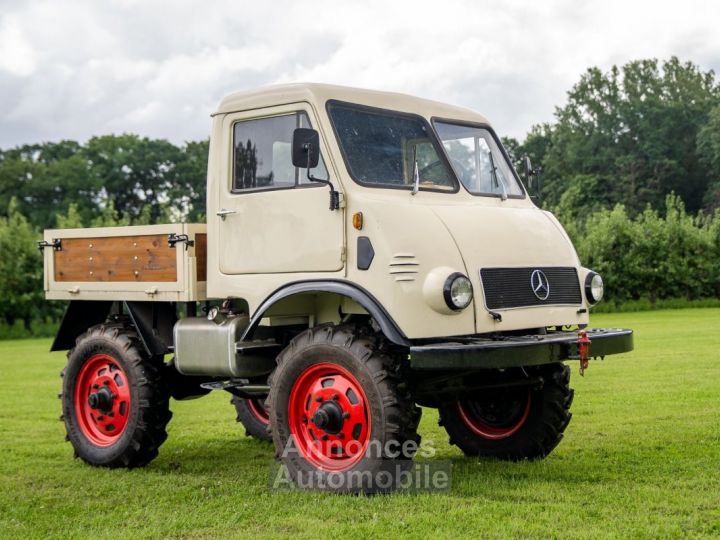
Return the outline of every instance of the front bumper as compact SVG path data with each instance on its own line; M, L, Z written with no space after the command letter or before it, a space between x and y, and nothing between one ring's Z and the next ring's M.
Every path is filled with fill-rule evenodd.
M464 338L460 340L412 346L409 353L410 367L415 370L436 370L459 369L465 370L506 368L546 364L571 359L579 359L578 335L576 331L518 336L505 336L497 339L485 338ZM587 329L587 335L590 340L588 357L603 357L608 355L633 351L633 331L628 329Z

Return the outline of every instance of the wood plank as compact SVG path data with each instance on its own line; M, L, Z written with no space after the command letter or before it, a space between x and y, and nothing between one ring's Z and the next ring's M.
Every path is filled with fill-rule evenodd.
M197 233L195 236L195 247L196 267L197 281L207 281L207 234L203 233Z
M139 235L115 237L85 238L62 238L62 250L54 252L54 274L56 282L170 282L177 281L177 250L168 246L166 234L159 235ZM178 244L178 249L184 249L184 244Z

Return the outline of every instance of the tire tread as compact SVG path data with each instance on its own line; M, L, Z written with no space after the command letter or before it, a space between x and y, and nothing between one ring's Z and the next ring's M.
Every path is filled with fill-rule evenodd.
M121 467L132 468L144 466L157 457L161 445L168 438L166 427L172 416L169 406L169 390L162 376L162 358L148 358L137 333L127 322L121 321L116 323L102 324L91 327L77 338L75 346L67 354L68 362L72 362L77 349L90 341L101 340L110 342L125 354L124 362L127 368L135 371L138 396L136 402L140 409L137 424L130 439L119 454L105 460L99 460L88 451L88 445L92 447L73 423L73 396L63 388L62 398L67 440L73 445L75 456L92 465L112 468ZM65 379L68 367L61 371L61 377ZM64 388L68 381L64 381Z

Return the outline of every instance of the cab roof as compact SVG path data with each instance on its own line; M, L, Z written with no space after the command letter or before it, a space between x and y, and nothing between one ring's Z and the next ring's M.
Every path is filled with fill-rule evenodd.
M423 116L463 120L480 123L489 123L485 117L469 109L399 93L378 91L333 85L312 83L294 83L273 85L232 93L222 99L214 115L301 102L307 102L324 111L327 100L335 100L386 109L418 114Z

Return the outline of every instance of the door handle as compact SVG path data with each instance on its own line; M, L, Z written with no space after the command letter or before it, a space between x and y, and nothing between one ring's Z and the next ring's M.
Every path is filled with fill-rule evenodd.
M223 221L226 219L227 215L235 214L238 212L235 210L230 210L222 208L215 214L218 215Z

